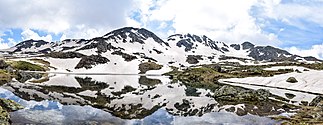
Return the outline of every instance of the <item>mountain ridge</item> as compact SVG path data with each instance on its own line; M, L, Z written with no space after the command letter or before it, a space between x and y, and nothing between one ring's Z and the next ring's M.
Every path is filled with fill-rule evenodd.
M62 70L83 72L89 69L102 69L110 71L114 67L113 72L121 72L128 68L132 69L131 73L140 72L138 65L144 62L153 62L159 65L170 68L172 66L178 67L195 65L216 63L225 61L232 62L237 62L246 65L251 65L260 62L282 62L286 61L307 63L310 62L323 62L315 57L303 57L289 53L288 51L271 46L257 46L247 41L240 44L233 44L229 45L224 42L216 41L204 35L186 34L177 34L171 35L165 40L160 38L152 32L146 29L142 28L126 27L114 30L100 37L96 37L91 39L68 39L57 42L48 42L41 40L26 40L5 51L12 55L29 56L37 56L44 55L55 59L48 60L54 64L58 62L52 60L57 60L61 57L69 57L68 59L73 60L73 66L61 67ZM50 56L54 52L58 52L63 55ZM95 62L95 59L108 60L108 61ZM72 56L74 55L84 55L82 56ZM120 66L124 66L125 68L120 68ZM76 65L79 67L76 69Z

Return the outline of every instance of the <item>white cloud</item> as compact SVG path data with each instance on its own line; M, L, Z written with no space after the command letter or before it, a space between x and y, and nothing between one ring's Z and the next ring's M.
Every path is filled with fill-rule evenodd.
M309 49L300 49L296 47L292 46L294 47L286 48L287 52L288 51L293 54L294 54L302 56L312 56L318 58L323 59L323 44L318 44L320 45L314 45Z
M291 2L287 3L281 3L281 0L260 0L261 2L257 5L263 9L263 13L261 14L263 17L272 18L278 20L280 20L290 25L296 26L305 30L306 30L307 24L299 20L303 20L319 24L321 26L323 26L323 14L322 16L323 10L323 6L322 1L318 0L298 1Z
M67 38L89 38L95 36L102 35L106 33L115 28L123 27L128 23L127 19L129 11L133 8L131 0L98 0L94 1L82 0L37 0L30 0L26 1L16 0L1 0L0 3L0 29L9 29L13 28L28 29L33 29L57 34L58 33L64 33ZM78 26L84 26L83 28L79 28Z
M8 43L4 43L2 38L0 38L0 49L6 49L10 47Z
M37 40L42 40L50 42L52 41L52 36L49 34L45 36L39 36L39 34L29 29L24 30L21 34L22 36L23 41L24 40L28 40L30 39Z
M228 42L228 43L250 41L259 44L265 44L278 45L280 42L274 34L265 33L260 29L262 28L255 23L255 18L250 15L250 10L253 5L259 4L257 0L238 1L236 0L198 0L200 1L192 0L164 0L153 3L153 1L143 1L141 5L143 6L140 11L141 12L142 20L144 25L151 21L160 21L162 25L167 21L171 21L173 22L172 26L175 30L176 33L193 33L202 35L206 35L216 40Z

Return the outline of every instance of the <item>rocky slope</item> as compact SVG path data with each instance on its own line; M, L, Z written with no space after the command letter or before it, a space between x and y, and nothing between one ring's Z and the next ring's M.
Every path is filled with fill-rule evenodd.
M148 30L141 28L126 27L112 31L103 36L87 40L83 39L68 39L57 42L48 42L40 40L30 40L24 41L9 49L1 51L16 56L35 56L49 62L51 67L55 67L51 71L70 72L93 72L116 73L127 73L136 74L140 72L139 64L146 62L153 62L163 67L157 71L149 72L159 74L171 70L169 66L184 67L194 65L215 63L228 61L248 65L260 62L279 62L283 61L302 62L310 62L321 61L313 57L303 57L291 54L284 50L270 46L257 46L249 42L245 42L241 44L233 44L229 45L223 42L213 40L204 35L200 36L192 34L177 34L169 36L167 40L163 40ZM66 61L70 63L60 63L63 61Z

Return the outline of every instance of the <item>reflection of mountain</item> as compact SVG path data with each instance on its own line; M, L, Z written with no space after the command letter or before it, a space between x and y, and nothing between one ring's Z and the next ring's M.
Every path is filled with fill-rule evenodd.
M191 88L179 83L170 83L169 79L165 77L154 77L154 79L149 77L131 76L106 76L102 75L82 76L55 74L57 75L51 75L50 80L43 83L26 83L14 82L5 84L3 87L13 92L13 93L26 100L56 100L63 104L88 105L105 110L121 118L131 119L136 118L143 118L153 113L163 107L171 114L185 116L199 116L211 112L224 111L234 112L239 115L253 114L262 115L260 116L267 115L278 114L287 111L291 108L278 101L258 102L251 103L247 101L237 102L216 100L209 96L215 94L208 90ZM70 79L65 83L57 83L62 81L56 79L58 78Z

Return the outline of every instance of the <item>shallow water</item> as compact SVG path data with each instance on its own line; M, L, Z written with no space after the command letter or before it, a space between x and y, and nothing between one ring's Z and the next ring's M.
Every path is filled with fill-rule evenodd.
M24 109L11 113L13 124L107 124L181 124L185 125L190 124L275 124L280 122L272 120L264 115L251 115L254 114L262 114L249 111L246 107L250 106L246 104L228 105L219 104L215 99L206 95L212 94L209 90L201 89L193 89L180 83L173 83L166 77L123 76L91 75L49 74L49 80L42 83L33 83L29 82L21 83L17 81L5 84L0 89L0 97L11 99L25 106ZM238 113L238 110L245 110L246 114ZM236 109L229 112L225 109L231 109Z

